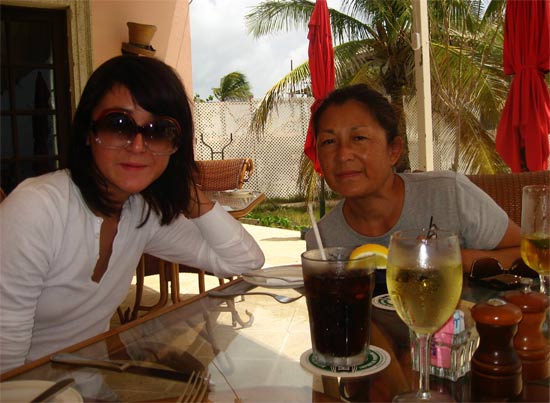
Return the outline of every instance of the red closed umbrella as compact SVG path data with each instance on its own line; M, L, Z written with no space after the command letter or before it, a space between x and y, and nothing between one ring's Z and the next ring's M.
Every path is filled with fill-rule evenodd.
M544 79L544 74L550 71L550 0L507 0L506 8L503 59L505 74L514 76L497 130L496 143L497 151L511 168L513 172L546 170L548 166L550 123L550 95Z
M312 115L318 108L324 98L334 89L335 77L334 56L329 12L326 0L317 0L310 19L308 37L309 42L308 53L313 96L315 100L311 108ZM304 152L310 159L314 163L314 167L317 172L321 172L321 168L316 155L316 142L311 119L310 120L304 147Z

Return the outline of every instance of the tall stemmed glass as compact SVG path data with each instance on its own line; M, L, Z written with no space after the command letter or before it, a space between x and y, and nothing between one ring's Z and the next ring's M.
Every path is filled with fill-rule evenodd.
M459 240L456 235L448 231L419 229L395 232L390 239L386 276L389 294L399 316L416 335L420 352L419 361L420 374L419 391L396 396L392 401L453 401L449 395L429 390L429 348L431 335L450 318L459 302L462 289L462 267Z
M521 256L525 263L531 268L539 273L540 279L540 292L550 295L550 186L546 185L532 185L523 187L522 198L521 237Z

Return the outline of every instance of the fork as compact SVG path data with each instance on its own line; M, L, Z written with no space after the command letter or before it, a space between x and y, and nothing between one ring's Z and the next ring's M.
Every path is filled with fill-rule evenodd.
M237 292L233 293L221 291L210 291L207 295L218 298L231 297L251 295L262 295L269 296L273 298L277 301L284 304L290 303L296 301L304 295L300 295L295 297L290 297L282 295L265 292Z
M206 371L202 371L198 373L195 371L193 371L183 392L178 398L176 402L179 403L192 403L203 402L204 398L209 386L210 376Z

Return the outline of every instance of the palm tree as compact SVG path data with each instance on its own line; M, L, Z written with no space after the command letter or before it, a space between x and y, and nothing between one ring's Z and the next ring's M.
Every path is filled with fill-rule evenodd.
M502 60L504 13L505 0L481 1L463 0L453 3L446 1L433 1L430 16L432 43L432 90L436 96L432 97L434 113L444 122L452 125L440 133L439 137L448 137L454 148L454 158L453 169L458 170L460 160L465 166L465 170L472 173L493 173L509 170L496 151L493 131L497 126L508 92L509 80L503 73ZM487 6L484 14L482 9L485 2Z
M439 131L434 134L435 140L452 146L455 154L453 169L468 172L496 172L504 170L505 166L495 149L492 131L496 126L506 97L508 84L501 67L504 0L429 0L432 65L432 102L434 119L438 122ZM415 96L414 73L414 54L411 48L412 8L410 0L342 0L342 12L330 9L331 23L335 46L336 87L362 82L366 83L388 95L396 111L403 111L405 102ZM307 0L271 0L260 3L245 17L249 31L256 37L307 25L315 3ZM284 98L292 87L310 87L309 68L306 61L276 83L264 96L254 117L253 128L261 131L277 102ZM400 134L406 139L405 119ZM304 180L309 181L315 175L308 175ZM408 168L407 160L402 168ZM303 171L310 169L305 164ZM459 161L465 165L459 168ZM304 187L311 189L311 183Z
M253 96L250 85L246 77L243 73L237 71L228 74L220 79L220 87L212 89L215 97L220 101L249 101Z

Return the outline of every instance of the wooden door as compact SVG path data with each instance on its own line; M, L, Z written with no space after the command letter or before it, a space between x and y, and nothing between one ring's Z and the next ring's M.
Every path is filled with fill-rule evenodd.
M7 6L2 5L0 10L1 22L1 97L0 101L1 111L0 151L1 157L1 187L8 193L20 182L26 178L42 174L65 166L71 117L70 77L68 51L67 18L67 9L47 9Z

